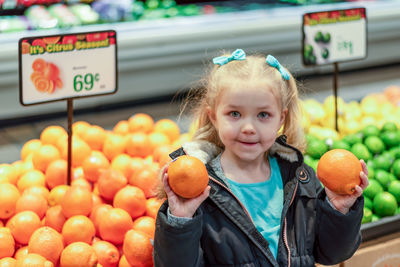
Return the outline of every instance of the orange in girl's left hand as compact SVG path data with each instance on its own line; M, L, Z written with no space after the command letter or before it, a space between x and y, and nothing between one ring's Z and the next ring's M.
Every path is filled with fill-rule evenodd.
M175 161L171 162L168 168L168 179L169 185L174 192L178 195L184 198L193 198L198 196L204 191L208 184L209 179L206 167L202 161L195 157L187 155L185 155L177 158Z
M338 194L345 195L352 195L355 191L355 187L361 183L360 173L362 170L362 166L358 158L352 153L346 150L342 149L334 149L325 153L320 159L318 163L317 170L317 175L319 179L324 185L326 187L332 191Z

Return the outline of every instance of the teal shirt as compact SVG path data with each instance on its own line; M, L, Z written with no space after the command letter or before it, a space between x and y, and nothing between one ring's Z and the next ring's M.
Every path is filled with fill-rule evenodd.
M228 183L231 190L242 203L250 214L257 229L269 243L269 248L276 259L280 232L281 215L283 207L283 184L279 167L276 158L269 156L269 160L271 171L270 179L266 181L257 183L239 183L224 177ZM222 170L220 166L220 157L217 157L219 166L217 169Z

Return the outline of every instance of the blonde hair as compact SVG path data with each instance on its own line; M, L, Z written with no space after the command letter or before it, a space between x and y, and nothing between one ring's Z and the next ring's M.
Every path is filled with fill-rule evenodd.
M208 113L208 109L214 110L219 97L223 91L239 84L244 86L250 83L265 86L266 89L271 89L276 98L280 101L280 108L288 110L281 133L287 136L287 143L297 148L303 152L305 148L304 135L301 123L301 111L296 82L293 77L288 71L290 78L288 81L284 80L280 72L275 68L266 63L265 56L257 55L247 56L245 60L234 60L222 66L215 65L211 68L203 81L203 87L189 93L188 98L184 106L185 109L190 102L194 104L193 114L197 124L197 129L194 135L194 140L205 140L213 143L222 148L223 144L219 138L218 133L209 118Z

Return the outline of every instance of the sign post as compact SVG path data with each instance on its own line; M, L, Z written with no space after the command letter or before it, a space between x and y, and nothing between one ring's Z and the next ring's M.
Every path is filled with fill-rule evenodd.
M341 62L364 59L367 55L367 21L365 8L354 8L350 9L325 11L319 12L307 13L303 15L303 24L302 31L303 35L302 50L302 57L304 66L310 66L334 64L334 78L333 85L335 101L335 128L339 132L338 121L337 101L338 89L338 76L339 70L338 63Z
M65 34L35 37L27 37L19 39L19 77L20 103L25 106L57 101L67 100L68 126L68 185L71 181L72 141L73 99L94 96L112 94L117 91L117 53L116 32L112 30L104 31Z

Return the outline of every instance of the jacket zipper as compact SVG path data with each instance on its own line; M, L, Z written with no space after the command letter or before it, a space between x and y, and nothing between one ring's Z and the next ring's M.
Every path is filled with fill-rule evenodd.
M285 246L287 250L288 256L288 267L292 266L291 265L290 250L287 239L287 222L286 217L285 215L284 222L284 226L283 239ZM289 204L289 208L292 203L293 203L294 197L295 197L298 186L298 180L296 183L296 186L292 196L291 200Z

